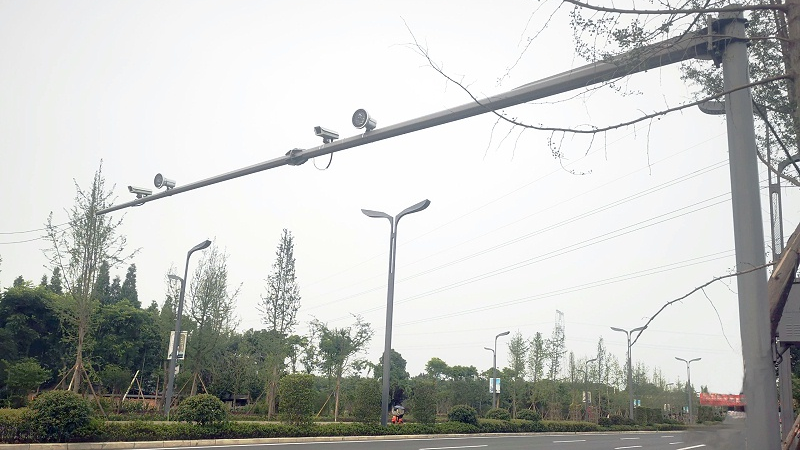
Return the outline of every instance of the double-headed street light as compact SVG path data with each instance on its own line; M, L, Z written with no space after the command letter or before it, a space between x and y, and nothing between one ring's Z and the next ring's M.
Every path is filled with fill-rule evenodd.
M492 377L491 390L493 398L492 399L492 408L499 408L498 397L496 389L497 382L496 375L496 357L497 339L502 336L510 335L510 331L506 331L496 335L494 342L494 348L484 347L485 349L493 352L493 366Z
M170 354L170 361L169 366L167 387L165 397L164 412L168 417L172 400L176 365L177 363L177 351L181 333L181 320L185 294L186 282L188 275L188 270L189 260L193 252L207 248L211 245L211 240L206 240L190 249L187 254L186 260L184 278L173 275L168 276L172 279L181 281L181 287L176 317L175 334Z
M395 273L397 225L404 215L421 211L427 208L431 202L427 199L407 208L394 217L382 212L363 209L360 211L369 217L376 218L385 218L389 220L391 225L388 282L387 303L384 352L383 359L383 371L381 425L387 426L390 379L390 364L392 321L393 304Z
M688 411L689 423L693 423L692 406L691 381L690 376L690 363L701 360L701 358L695 358L690 360L682 359L684 358L675 357L676 361L677 360L683 361L686 365L687 371L687 384L686 391L687 389Z
M634 406L633 401L632 378L631 346L631 334L637 331L641 331L647 328L647 326L643 326L632 329L628 331L617 327L611 327L612 331L624 332L627 336L627 388L629 395L629 417L632 421L634 418Z

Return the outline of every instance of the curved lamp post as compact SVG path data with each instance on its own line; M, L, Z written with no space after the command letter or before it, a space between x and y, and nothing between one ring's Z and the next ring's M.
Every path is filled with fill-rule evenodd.
M588 398L592 389L588 389L590 390L584 392L584 420L587 421L589 420L588 407ZM588 364L597 361L596 357L585 362L584 371L584 386L588 385Z
M626 333L627 337L627 388L629 395L629 417L632 421L634 417L633 392L632 387L632 380L631 341L631 335L632 333L646 329L646 326L645 326L632 329L628 331L617 327L611 327L612 330L620 332Z
M389 263L387 303L385 335L385 343L383 359L383 369L381 425L386 426L388 416L390 364L393 300L395 276L396 246L397 225L400 219L405 215L421 211L427 208L431 202L427 199L407 208L394 217L382 212L363 209L361 210L366 216L374 218L385 218L389 220L391 225Z
M498 402L498 396L496 390L496 355L497 339L502 336L510 335L510 331L506 331L496 335L494 342L494 348L483 347L486 349L493 352L493 365L492 378L491 391L493 396L492 403L492 407L495 408L499 407Z
M175 327L175 336L172 347L170 351L170 358L167 387L165 397L164 412L168 417L172 400L176 365L177 363L177 352L181 331L181 320L185 294L186 282L188 275L188 270L189 260L193 252L207 248L211 245L211 240L206 240L190 249L187 254L186 260L184 278L173 275L169 275L171 279L175 279L181 281L181 287Z
M682 359L684 358L675 357L676 361L677 360L683 361L686 365L687 371L687 388L686 386L688 406L689 424L693 423L692 406L691 381L690 380L690 363L701 360L701 358L695 358L690 360Z

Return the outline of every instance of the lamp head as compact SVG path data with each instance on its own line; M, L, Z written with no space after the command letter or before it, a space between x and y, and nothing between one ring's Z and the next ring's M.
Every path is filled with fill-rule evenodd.
M500 333L495 337L498 337L505 336L510 334L510 331L506 331L501 333Z
M211 241L208 239L193 247L189 252L190 253L207 248L211 245Z

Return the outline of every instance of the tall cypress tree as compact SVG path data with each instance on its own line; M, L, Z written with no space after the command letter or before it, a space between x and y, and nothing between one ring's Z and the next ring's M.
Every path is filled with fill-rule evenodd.
M121 287L120 295L121 299L128 300L134 307L140 308L141 304L138 298L138 295L136 287L136 268L135 264L131 264L128 269L124 280Z

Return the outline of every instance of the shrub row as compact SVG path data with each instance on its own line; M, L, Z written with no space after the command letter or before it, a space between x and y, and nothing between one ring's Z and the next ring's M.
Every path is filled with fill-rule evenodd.
M209 425L179 422L161 423L137 422L107 422L94 419L88 424L78 429L62 441L71 442L96 442L217 439L294 437L353 436L444 434L500 433L531 432L577 432L596 431L600 429L597 425L583 422L537 422L514 419L509 421L493 419L479 419L477 425L454 422L431 424L410 423L400 426L383 427L377 424L345 423L310 425L264 424L241 422L227 422ZM10 415L3 413L0 417L0 442L12 443L38 442L41 436L25 432L24 421L12 419L8 420Z

